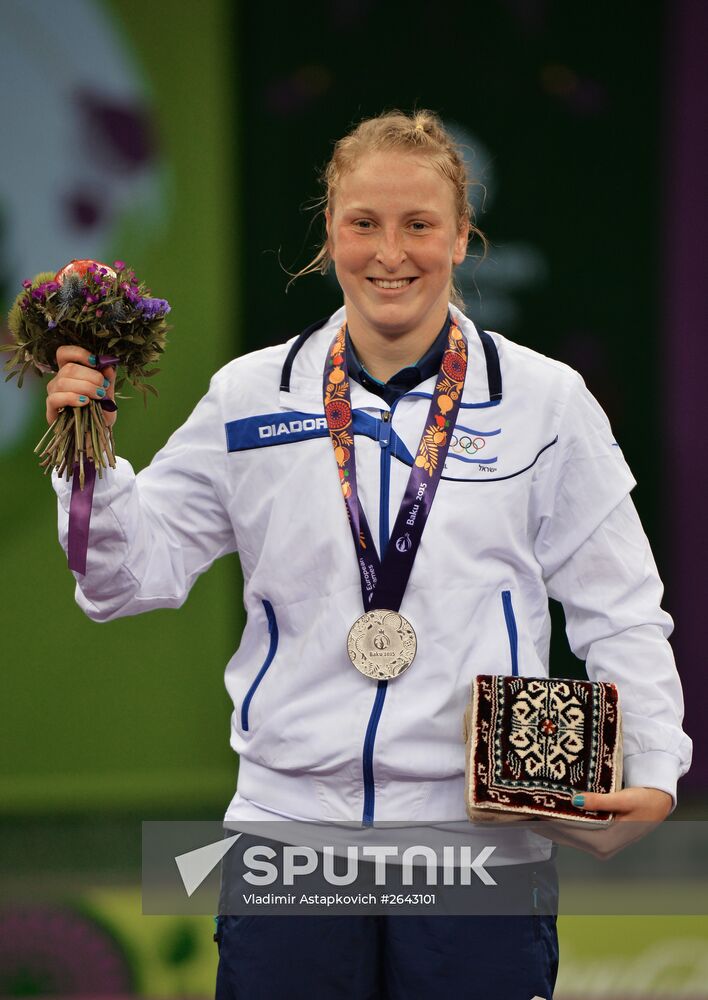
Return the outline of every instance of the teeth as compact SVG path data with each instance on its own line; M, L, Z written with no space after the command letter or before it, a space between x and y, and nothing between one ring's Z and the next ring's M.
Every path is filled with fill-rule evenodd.
M373 282L377 287L389 289L390 288L400 288L409 285L413 279L409 278L394 280L375 279L374 277Z

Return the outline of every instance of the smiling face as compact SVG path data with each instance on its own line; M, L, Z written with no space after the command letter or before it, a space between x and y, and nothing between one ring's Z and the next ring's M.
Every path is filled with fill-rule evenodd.
M344 294L349 329L357 346L409 343L416 360L433 340L445 321L453 266L465 260L468 226L458 227L453 186L427 157L416 153L392 150L366 153L339 180L331 208L326 213L329 252Z

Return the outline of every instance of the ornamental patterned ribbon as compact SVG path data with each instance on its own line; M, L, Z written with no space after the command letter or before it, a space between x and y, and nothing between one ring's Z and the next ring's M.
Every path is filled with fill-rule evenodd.
M399 611L441 475L459 409L467 368L467 344L461 329L452 321L448 333L448 346L444 353L426 422L403 498L382 562L375 548L373 537L358 495L349 378L346 362L346 324L342 326L331 344L325 364L323 387L325 413L357 557L365 610L386 609Z
M70 504L68 532L68 567L82 575L86 574L86 566L89 530L96 473L93 460L87 459L84 463L84 489L80 488L80 463L75 461L73 468L72 492ZM102 355L97 359L96 370L101 372L107 367L118 364L119 358L108 355ZM117 406L111 399L101 399L98 404L109 413L117 410Z

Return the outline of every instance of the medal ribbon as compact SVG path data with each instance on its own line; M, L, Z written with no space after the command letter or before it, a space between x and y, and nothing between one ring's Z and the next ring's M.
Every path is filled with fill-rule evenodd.
M467 368L467 342L454 320L450 325L447 348L444 352L429 411L403 498L383 560L379 559L374 540L358 495L349 378L346 362L346 324L339 330L330 347L325 365L323 382L324 408L357 557L365 611L383 609L399 611L441 475L459 409Z

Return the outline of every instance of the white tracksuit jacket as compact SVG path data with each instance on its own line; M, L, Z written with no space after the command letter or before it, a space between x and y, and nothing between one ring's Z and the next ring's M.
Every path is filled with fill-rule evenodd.
M310 336L233 360L213 376L208 392L147 468L136 476L126 460L96 484L86 576L77 578L76 599L88 616L97 621L183 604L195 579L223 554L238 551L243 569L247 621L240 645L226 667L225 682L234 704L230 742L240 758L238 788L226 820L290 817L318 820L465 823L462 717L475 674L517 672L522 676L548 675L549 595L563 603L570 645L593 680L612 680L619 688L624 721L625 785L650 785L676 795L676 782L690 764L691 742L681 729L682 696L670 646L671 618L659 608L663 588L629 493L635 484L602 410L573 369L497 335L484 334L451 305L469 344L468 372L455 434L401 608L419 636L416 660L404 676L380 685L353 669L346 652L347 631L363 610L356 559L323 412L322 375L326 352L345 315L343 308ZM435 379L430 378L391 407L356 383L351 383L358 482L362 504L380 545L389 539L427 414ZM61 542L66 548L70 485L56 479Z

